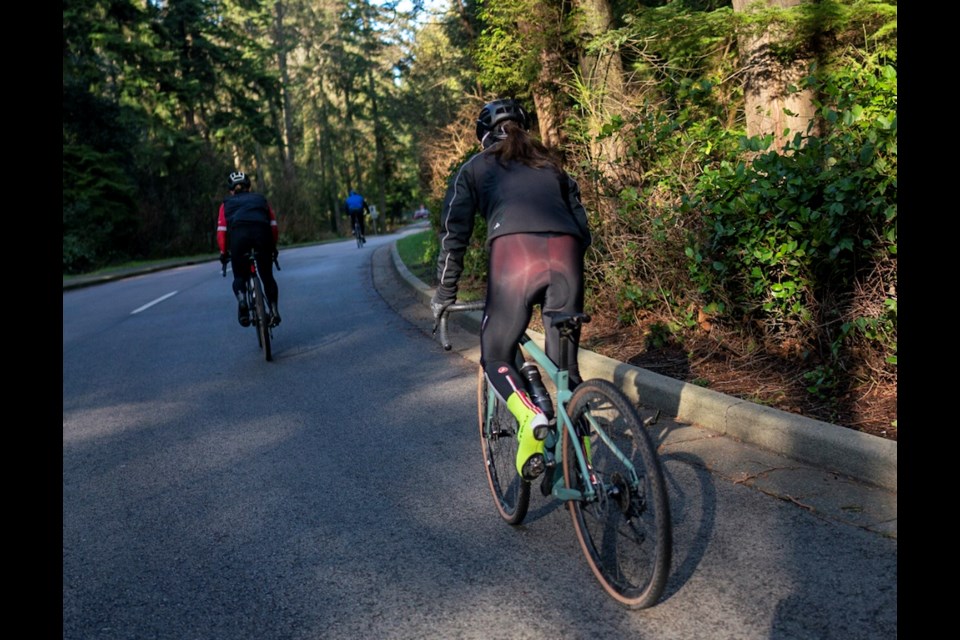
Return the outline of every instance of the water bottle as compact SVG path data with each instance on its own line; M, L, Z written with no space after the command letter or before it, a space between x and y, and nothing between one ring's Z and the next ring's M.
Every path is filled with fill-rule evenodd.
M528 383L532 401L544 412L548 419L554 419L554 412L551 398L542 380L541 373L535 363L528 361L521 365L521 371Z

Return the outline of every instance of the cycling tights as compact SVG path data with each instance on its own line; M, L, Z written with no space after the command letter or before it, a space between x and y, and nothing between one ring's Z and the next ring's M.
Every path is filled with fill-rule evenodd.
M247 254L251 247L257 250L257 269L263 284L265 296L272 305L278 301L278 285L272 272L272 254L274 246L270 226L265 224L245 224L232 227L229 231L229 237L231 257L231 267L234 275L233 290L235 294L245 291L250 272L250 267Z
M517 341L528 326L534 306L540 304L542 312L576 313L583 311L583 270L584 250L577 236L539 233L535 234L511 234L494 238L490 249L487 296L481 335L481 364L491 384L502 399L506 399L516 390L526 389L515 364L518 354ZM567 354L571 383L575 385L581 381L577 362L579 328L569 343ZM559 363L559 330L545 325L545 346L548 357Z
M361 236L365 237L365 216L363 210L350 210L349 214L351 221L351 232L355 223L359 223Z

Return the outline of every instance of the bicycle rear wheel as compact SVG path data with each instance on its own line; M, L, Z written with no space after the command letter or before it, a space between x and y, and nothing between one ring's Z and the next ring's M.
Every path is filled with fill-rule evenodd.
M579 467L575 448L579 447L588 461L589 479L597 494L593 500L570 501L570 513L579 543L590 568L607 593L629 609L644 609L657 603L666 585L672 554L672 528L665 482L657 453L637 411L619 389L605 380L588 380L577 387L568 405L571 418L580 431L578 444L564 431L562 445L564 479L567 487L583 491L586 484ZM636 473L640 483L633 485L628 465L617 454L626 458Z
M517 437L518 425L515 418L505 405L495 394L489 384L481 366L478 371L478 422L486 475L499 514L509 524L516 525L521 523L528 511L531 487L529 482L523 480L516 471Z
M253 278L254 288L254 305L256 317L256 327L258 335L258 340L263 351L266 361L272 361L271 337L263 289L259 277Z
M354 233L356 240L358 248L362 248L363 244L363 240L362 237L359 223L354 224Z
M251 276L247 283L247 301L251 323L254 328L255 329L258 341L258 345L262 350L263 346L262 337L259 330L259 323L257 319L258 314L256 307L256 301L257 297L255 289L255 278Z

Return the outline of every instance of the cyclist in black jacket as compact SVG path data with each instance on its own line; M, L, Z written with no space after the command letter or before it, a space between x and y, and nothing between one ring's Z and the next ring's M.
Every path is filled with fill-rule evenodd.
M557 155L529 134L529 116L517 101L505 98L483 106L476 124L476 133L483 149L465 162L451 178L441 213L439 237L440 249L437 265L438 286L430 305L436 319L455 300L465 252L471 236L477 211L486 218L489 261L487 292L481 334L481 364L490 383L517 419L519 424L517 470L527 480L538 477L545 469L543 454L548 418L527 395L521 374L515 368L517 341L527 327L535 305L541 305L541 312L583 312L583 265L585 251L591 241L585 210L580 201L578 185L563 169ZM579 334L570 341L569 356L571 385L581 382L577 362ZM555 361L559 361L559 332L545 325L546 352Z
M228 187L231 193L221 203L218 214L217 235L221 263L225 265L230 261L234 277L232 287L238 302L238 321L243 326L249 326L250 322L245 294L246 283L251 271L246 252L252 247L258 251L257 269L263 283L271 326L278 326L281 321L278 306L278 285L272 272L272 263L278 256L278 230L276 214L264 196L250 191L251 179L242 171L233 171L228 178Z

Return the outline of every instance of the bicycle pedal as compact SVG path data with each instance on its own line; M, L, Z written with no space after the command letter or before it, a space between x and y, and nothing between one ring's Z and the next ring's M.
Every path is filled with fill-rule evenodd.
M524 480L531 481L539 477L545 471L544 459L542 454L534 454L525 462L522 468L522 476Z

